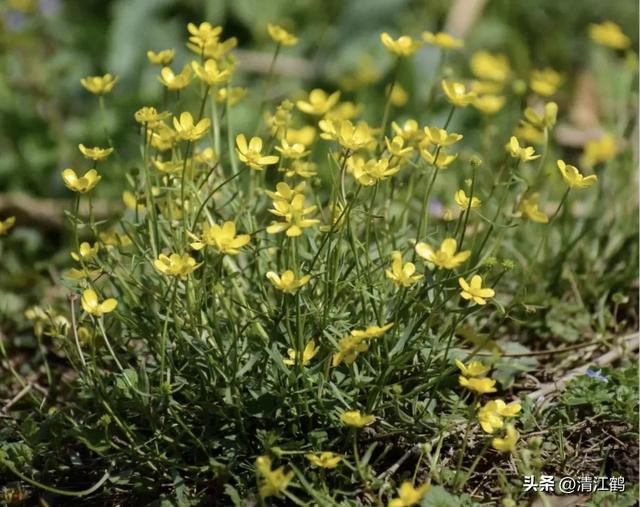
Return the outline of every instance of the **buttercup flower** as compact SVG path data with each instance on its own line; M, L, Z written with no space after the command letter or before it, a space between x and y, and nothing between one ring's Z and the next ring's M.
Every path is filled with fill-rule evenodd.
M562 160L558 160L557 163L559 169L566 184L571 188L581 189L590 187L598 181L597 175L583 176L575 166L569 165Z
M259 456L256 461L256 468L261 479L259 491L260 497L265 498L271 496L280 496L287 488L294 475L293 471L284 473L284 465L272 470L272 460L267 456Z
M191 65L197 77L202 81L210 86L219 85L227 82L231 76L231 72L229 68L221 69L216 61L212 59L205 60L204 66L196 61L192 61Z
M408 119L403 125L396 124L398 123L392 121L391 126L395 134L405 140L405 142L410 143L417 142L421 141L424 136L423 132L416 121L412 119Z
M184 277L188 275L200 266L189 254L181 254L173 253L168 256L164 254L159 255L158 259L154 260L154 267L160 272L169 276L177 276Z
M589 36L594 42L615 49L626 49L630 47L632 41L622 31L619 25L611 21L605 21L600 24L591 24L589 27Z
M352 172L355 179L362 185L367 186L371 186L380 181L382 181L395 174L400 170L400 166L390 164L390 159L386 158L379 159L371 159L366 161L361 157L349 157L347 160L347 165Z
M478 420L483 430L487 433L492 434L494 431L503 427L505 417L514 417L520 412L522 407L520 402L516 401L507 405L504 401L498 399L489 401L478 410Z
M99 302L97 294L94 290L89 288L84 291L81 298L81 306L86 312L97 317L101 316L104 314L112 312L118 306L118 301L113 298L108 298L101 302Z
M414 264L410 262L403 264L402 259L402 254L398 251L394 251L392 254L392 264L391 269L387 269L385 272L387 277L394 282L397 286L408 287L420 280L424 276L419 274L415 274L416 269Z
M339 366L343 362L348 365L352 364L355 360L360 352L364 352L368 350L368 344L362 341L367 338L355 337L350 335L341 339L338 343L338 352L334 353L332 360L332 366L335 367Z
M231 221L226 221L221 226L217 224L209 225L208 221L203 224L202 239L190 233L191 237L197 241L191 243L191 247L196 250L200 250L206 246L211 246L221 253L232 255L237 255L242 247L249 243L250 239L250 235L246 234L237 235L235 223Z
M316 134L316 129L311 126L306 126L299 129L291 128L287 128L285 140L291 144L301 144L305 146L310 146L313 142L315 138Z
M411 37L404 35L394 40L386 31L380 35L380 39L384 46L394 54L400 57L407 57L412 55L422 44L420 41L413 40Z
M102 160L109 156L113 152L113 148L104 148L94 147L92 148L86 147L82 144L79 144L79 150L87 159L91 159L95 161Z
M490 368L479 361L473 360L466 365L461 361L456 358L455 363L456 365L461 372L463 376L470 377L483 377L489 372Z
M289 294L293 294L299 290L303 286L307 284L311 278L310 275L304 275L298 278L292 270L285 270L281 276L271 270L265 275L277 289Z
M537 223L549 223L549 217L539 209L539 193L534 193L527 197L522 199L517 209L528 219Z
M192 79L191 68L187 65L185 65L180 73L176 74L173 71L170 67L162 67L160 75L157 79L168 89L174 91L178 91L188 86Z
M471 279L469 284L463 277L459 277L458 281L461 288L461 297L467 300L471 300L480 305L486 304L486 298L490 298L495 295L495 291L490 288L482 288L482 279L480 275L474 275Z
M274 222L265 229L270 234L286 231L286 235L290 237L296 237L301 235L304 228L307 228L319 223L319 220L305 218L305 216L315 211L316 205L305 207L305 197L301 194L297 194L290 202L279 200L273 200L273 208L268 211L283 218L284 222Z
M404 481L398 490L398 497L393 499L389 502L388 507L409 507L418 504L422 499L430 487L426 483L415 488L410 481Z
M368 124L364 122L360 122L355 126L348 120L322 120L318 123L322 132L319 136L324 139L338 141L341 146L347 149L354 151L365 148L375 142Z
M175 49L166 49L155 53L157 52L151 51L152 50L147 51L147 58L152 64L156 64L166 66L171 64L175 55Z
M553 95L561 84L562 82L562 76L554 70L550 68L540 70L534 69L531 74L530 85L532 90L539 95L547 97Z
M257 137L252 137L248 144L244 134L240 134L236 136L237 152L239 159L253 169L261 171L264 170L264 166L270 165L278 162L279 158L278 156L270 155L262 155L263 142L261 138Z
M516 451L516 445L520 434L516 431L514 426L510 424L506 424L506 435L502 438L492 438L492 447L496 450L500 452L507 452L512 453Z
M310 152L305 150L305 145L298 143L290 144L285 138L281 142L281 146L275 146L276 151L280 152L283 158L293 159L297 159L305 156Z
M413 152L414 148L411 146L405 146L405 139L400 136L394 136L392 140L389 140L389 138L385 137L385 142L387 149L391 155L395 156L401 159L404 159L410 156Z
M526 108L524 112L525 121L526 121L535 127L543 129L551 129L556 123L558 108L557 104L554 102L545 103L543 114L539 114L536 110L530 107Z
M340 419L345 425L360 428L373 424L376 419L374 415L364 415L357 411L346 411L341 414Z
M461 82L451 81L446 79L442 81L441 85L448 101L455 106L462 107L466 107L474 101L477 96L475 92L467 92L466 86Z
M505 103L507 99L503 96L490 94L485 94L479 96L472 101L472 106L481 112L489 115L494 114L501 110Z
M446 238L442 243L439 250L435 250L428 244L420 242L415 245L415 250L418 255L428 262L440 268L449 269L455 269L468 259L472 253L469 250L456 253L457 243L454 238Z
M202 48L212 42L217 41L223 30L222 26L214 26L207 22L203 22L198 25L188 22L187 29L190 34L189 39L191 43L199 48Z
M511 71L508 59L505 54L496 54L485 51L478 51L471 56L470 63L471 71L477 78L500 83L505 82L511 76Z
M71 252L71 257L75 260L79 262L81 260L87 261L92 259L96 257L98 253L99 249L99 243L95 242L93 246L87 242L82 242L79 246L78 252Z
M463 210L465 210L469 208L473 209L481 207L481 203L480 199L474 196L470 200L463 189L459 189L454 196L454 200L459 207Z
M464 41L456 38L447 33L442 32L434 33L428 31L422 32L422 37L425 42L429 44L435 45L443 49L458 49L464 47Z
M149 124L149 128L154 127L156 123L161 122L170 116L170 112L164 112L160 113L153 107L143 107L134 113L134 118L138 123L143 124Z
M269 23L267 26L267 31L272 40L277 43L283 46L291 46L297 44L298 40L297 37L280 26Z
M215 98L217 102L222 103L227 103L231 107L238 103L246 96L248 92L248 88L238 87L227 87L229 86L220 88L216 91Z
M308 453L304 455L310 462L314 466L327 469L333 469L337 467L341 460L341 456L329 451L318 453Z
M381 336L395 324L392 321L382 326L372 325L363 330L352 330L350 334L354 337L362 339L369 338L375 338Z
M179 118L174 116L173 121L174 128L177 134L178 138L190 141L196 141L205 135L210 125L210 121L207 117L202 119L195 124L192 115L188 112L182 112Z
M513 158L517 158L523 162L534 160L540 158L540 155L535 155L535 147L525 147L521 146L518 140L515 136L512 136L507 146L507 149Z
M118 79L116 76L115 78L109 73L102 76L89 76L81 79L82 86L95 95L104 95L110 93L113 89Z
M93 189L101 179L101 177L95 169L88 170L82 177L78 177L78 176L73 169L68 168L62 171L62 177L65 184L69 189L76 192L85 193Z
M437 152L432 153L425 149L420 149L420 156L430 164L434 166L438 169L446 169L452 162L456 160L457 155L452 155L445 153L441 151L436 153Z
M317 354L319 352L319 348L316 346L313 340L306 344L302 354L302 365L307 366L310 362ZM283 363L287 365L292 366L296 364L298 355L295 349L290 348L286 351L289 357L288 359L283 359Z
M329 95L324 91L320 89L314 89L309 94L308 101L298 100L296 103L297 108L301 111L307 114L320 116L324 115L332 108L336 105L340 97L340 91L337 91Z
M432 145L444 147L449 146L460 141L463 137L463 135L456 133L449 133L444 129L439 128L435 127L424 127L424 141Z
M460 375L459 378L459 384L464 387L472 391L474 391L480 394L486 394L496 392L495 383L497 382L493 379L487 378L470 378Z
M618 147L614 137L610 134L606 134L598 139L590 140L585 143L583 155L581 159L582 164L589 167L605 162L614 158L617 152Z
M0 220L0 236L5 235L7 234L10 229L14 226L16 220L15 216L10 216L3 220Z

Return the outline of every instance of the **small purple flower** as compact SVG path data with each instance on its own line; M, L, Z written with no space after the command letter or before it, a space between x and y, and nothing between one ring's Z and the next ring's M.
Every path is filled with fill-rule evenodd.
M586 375L591 378L601 381L606 382L604 383L608 382L608 377L607 377L601 373L601 370L594 370L590 368L589 367L586 371Z

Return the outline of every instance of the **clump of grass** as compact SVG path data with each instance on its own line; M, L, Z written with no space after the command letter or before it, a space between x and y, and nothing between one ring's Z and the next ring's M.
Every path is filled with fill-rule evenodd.
M605 141L585 152L584 169L552 158L552 135L560 108L551 100L562 80L553 70L533 73L531 103L490 155L499 164L485 162L452 126L459 112L472 106L489 122L503 107L519 110L524 83L517 81L504 58L489 54L475 55L473 83L447 77L429 92L430 107L442 113L441 120L393 119L394 104L403 101L397 72L391 77L379 121L359 121L357 105L317 88L296 102L285 100L274 107L266 101L273 74L264 80L257 126L241 132L234 129L234 107L247 91L231 85L236 76L235 39L222 39L222 27L189 24L189 47L197 56L179 72L171 69L172 51L148 55L161 66L159 81L166 90L163 107L146 106L131 114L137 123L140 157L129 171L105 131L105 148L80 147L89 164L85 170L64 169L64 182L75 194L75 205L68 215L73 234L75 266L65 274L71 312L63 317L33 310L32 319L58 340L77 376L75 404L50 419L52 434L59 427L71 428L59 446L78 449L73 462L85 470L63 466L55 476L37 472L29 448L2 447L0 462L31 485L59 495L116 497L123 492L137 497L214 498L241 505L243 499L290 504L407 506L419 503L428 494L446 496L468 490L471 478L487 460L510 462L519 475L541 470L532 464L541 447L540 439L527 439L519 422L524 403L504 390L516 374L491 375L501 361L495 334L514 311L527 306L555 243L554 231L572 224L570 205L600 190L593 168L617 155ZM92 212L93 195L107 171L121 171L124 207L116 216L97 219ZM82 80L104 113L119 81L109 74ZM381 38L401 68L424 41L385 34ZM276 45L273 61L298 39L278 26L268 28ZM424 33L424 40L446 52L460 49L463 43L445 34ZM79 215L80 203L88 201L89 217ZM436 214L433 206L443 200L452 204ZM513 242L524 240L528 248L514 251ZM73 491L79 475L88 488Z

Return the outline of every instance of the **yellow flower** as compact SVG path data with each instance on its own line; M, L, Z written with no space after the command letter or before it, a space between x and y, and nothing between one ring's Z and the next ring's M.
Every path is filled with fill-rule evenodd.
M337 367L343 362L348 365L352 364L355 360L360 352L364 352L368 350L368 344L362 342L366 338L355 337L350 335L341 339L338 343L338 347L339 351L335 353L332 358L332 366Z
M493 379L487 378L470 378L460 375L459 378L459 384L464 387L472 391L474 391L480 394L486 394L496 392L495 383L497 382Z
M93 189L101 179L101 177L94 168L87 172L81 177L78 176L73 169L68 168L62 171L62 177L65 184L69 189L76 192L85 193Z
M164 66L171 64L174 58L175 54L175 49L166 49L158 52L150 51L152 50L147 51L147 58L152 64L156 64Z
M416 121L412 119L408 119L403 125L399 125L395 122L391 122L391 126L396 135L404 139L407 143L418 142L423 138L423 132Z
M511 136L509 143L507 147L511 157L520 159L523 162L534 160L540 158L540 155L535 155L535 147L525 147L521 146L516 136Z
M394 54L400 57L407 57L413 54L422 44L420 41L413 40L410 36L403 35L397 39L393 39L386 31L379 36L381 41L386 48Z
M550 68L541 70L533 69L530 80L530 86L533 91L539 95L544 96L550 96L555 93L562 82L562 76L554 70Z
M192 79L191 68L187 65L185 65L180 73L175 74L170 67L162 67L160 75L157 79L168 89L174 91L178 91L188 86Z
M400 169L400 165L391 165L389 158L377 159L371 159L366 161L361 157L349 157L347 160L347 166L352 172L355 179L363 186L371 186L397 173Z
M503 428L504 423L503 417L514 417L520 412L522 407L519 401L513 402L507 405L504 401L498 399L489 401L478 410L478 420L483 430L487 433L492 434L495 430Z
M201 24L197 25L193 23L188 23L187 29L190 34L189 39L190 42L199 49L203 48L207 45L216 42L223 30L221 26L214 26L207 22L202 22Z
M311 278L310 275L304 275L298 278L292 270L285 270L281 276L271 270L265 275L277 289L289 294L293 294L299 290L303 286L307 284Z
M598 179L596 175L583 176L575 166L569 165L562 160L558 160L557 163L559 169L566 184L571 188L581 189L589 187L598 182Z
M306 184L304 181L295 186L291 187L285 182L280 182L276 184L276 192L266 190L265 192L274 202L279 201L283 201L289 203L291 203L296 196L297 195L303 195Z
M240 134L236 136L237 152L239 159L253 169L262 171L266 165L270 165L278 162L279 158L278 156L270 155L262 155L263 142L261 138L257 137L252 137L248 144L244 134Z
M514 134L517 138L520 138L527 142L535 144L542 144L544 141L544 133L538 128L526 122L521 122L521 124L515 129Z
M424 141L432 145L444 147L449 146L456 143L462 139L463 135L457 133L453 133L449 134L445 129L434 127L428 127L428 126L424 128Z
M407 104L409 97L409 95L405 89L398 83L394 83L393 87L390 91L389 98L390 104L396 107L401 107ZM385 88L385 93L389 93L389 87Z
M320 116L324 115L332 108L336 105L340 97L340 91L337 91L329 95L324 91L320 89L314 89L309 94L308 101L298 100L296 103L297 108L301 111L307 114Z
M304 195L298 194L290 202L279 200L273 200L273 208L268 211L283 218L284 222L274 222L266 228L267 233L272 234L286 231L286 235L290 237L296 237L301 235L304 228L308 228L320 222L316 219L308 219L304 217L316 210L316 206L305 207L304 202Z
M267 30L269 35L273 41L283 46L291 46L297 44L298 40L297 37L280 26L269 23L267 26Z
M549 219L547 215L539 209L539 193L533 193L527 198L522 198L522 199L517 209L526 216L525 217L534 222L539 223L548 223Z
M461 372L463 376L468 377L483 377L489 372L490 368L479 361L475 360L466 365L460 360L456 359L455 362L456 365Z
M101 160L106 158L113 152L113 148L104 148L94 147L92 148L86 147L82 144L79 144L79 150L87 159L91 159L95 161Z
M591 24L589 27L589 36L594 42L615 49L626 49L630 47L632 41L622 31L619 25L611 21L605 21L600 24Z
M118 301L113 298L109 298L100 303L96 293L94 290L89 288L84 291L81 298L81 304L83 309L88 313L97 317L99 317L106 313L112 312L118 306Z
M349 150L355 151L366 147L375 142L368 124L364 122L360 122L355 126L348 120L321 120L319 123L320 128L323 132L320 135L321 138L329 140L337 140L341 146Z
M445 153L441 151L436 153L432 153L425 149L421 149L420 152L421 157L427 161L430 164L434 166L438 169L446 169L452 162L456 160L457 155L452 155Z
M174 116L173 121L174 128L177 134L178 138L190 141L196 141L205 135L210 125L210 121L207 117L202 119L195 124L192 115L188 112L182 112L179 118Z
M290 168L283 168L282 171L285 172L285 176L291 178L295 176L298 176L302 178L309 178L317 175L316 164L308 161L294 160L292 163Z
M294 475L293 470L285 474L283 465L276 469L272 469L272 460L267 456L259 456L256 461L256 467L261 480L259 491L260 497L265 498L271 496L278 496L285 491L287 487Z
M418 504L429 489L429 485L426 483L415 488L410 481L404 481L398 490L398 498L394 498L389 502L388 507L409 507Z
M212 59L205 60L204 66L196 61L192 61L191 65L197 77L202 81L211 86L223 84L227 82L231 76L231 72L230 69L221 69L216 61Z
M490 94L486 94L477 97L472 101L472 106L481 112L489 115L494 114L501 110L505 103L507 99L503 96Z
M495 291L490 288L482 288L482 279L480 275L474 275L471 279L469 284L463 277L459 277L458 281L461 288L461 297L466 300L471 300L480 305L486 304L486 298L490 298L495 295Z
M301 144L305 146L308 146L312 144L315 138L316 133L316 129L311 126L306 126L299 129L287 128L285 140L289 143L294 144Z
M441 85L448 101L455 106L462 107L466 107L474 101L477 96L475 92L467 92L465 84L461 82L446 80L442 80Z
M111 92L117 82L118 78L113 76L109 73L102 76L89 76L81 79L82 86L95 95L104 95Z
M151 159L153 164L159 171L170 174L179 173L182 171L185 166L184 161L180 159L170 160L164 161L158 158Z
M502 452L507 452L512 453L516 451L516 445L520 434L516 431L514 426L510 424L506 424L506 435L502 438L492 438L492 447L496 450Z
M217 89L215 97L217 102L222 103L227 103L230 107L235 105L241 101L248 93L248 89L241 87L228 87L228 86Z
M82 260L86 261L95 258L99 250L99 243L95 242L93 246L87 242L82 242L79 247L79 252L71 252L71 256L74 260L78 261Z
M10 216L3 220L0 220L0 236L5 235L6 235L11 228L12 228L15 223L15 216Z
M389 138L385 137L385 142L387 149L391 155L398 157L400 159L404 159L410 156L413 152L414 148L411 146L405 146L405 139L400 136L394 136L390 142Z
M310 362L317 354L319 352L319 348L316 346L314 341L309 341L306 345L303 351L302 356L302 365L307 366ZM289 358L287 359L283 359L283 363L291 366L297 364L297 350L290 348L287 351ZM283 276L284 279L284 273Z
M363 330L351 330L351 336L361 339L374 338L381 336L395 324L391 322L381 326L374 325L370 326Z
M310 152L305 150L305 146L303 144L297 143L290 144L286 139L282 139L281 146L275 146L276 151L280 152L283 158L293 159L297 159L305 156Z
M340 462L342 458L334 453L329 451L318 453L308 453L304 456L309 460L312 465L323 468L328 469L333 469L337 467Z
M469 207L473 209L481 207L481 200L474 196L470 200L463 189L459 189L454 196L454 200L459 207L463 210L469 209Z
M387 277L397 286L408 287L420 280L424 276L419 274L415 275L415 265L410 262L403 264L401 251L392 251L392 268L385 271Z
M614 158L617 152L618 147L614 137L610 134L606 134L598 139L589 140L585 143L583 155L581 159L582 164L586 166L591 167L599 163L605 162Z
M235 223L231 221L226 221L221 226L217 224L209 225L208 221L203 224L202 240L196 236L192 234L189 235L197 241L191 243L191 247L196 250L200 250L206 246L212 246L222 254L236 255L240 253L240 249L250 241L250 235L246 234L237 235Z
M371 425L376 419L374 415L364 415L357 411L346 411L341 414L340 419L345 425L354 427L361 428L365 426Z
M454 238L446 238L442 243L439 250L435 251L430 245L420 242L415 245L415 250L417 254L428 262L440 268L449 269L455 269L469 258L471 254L469 250L456 253L457 243Z
M470 64L471 72L479 79L502 83L509 79L511 71L508 59L504 54L497 54L484 51L478 51L473 54L470 60Z
M434 33L428 31L422 32L422 37L425 42L429 44L435 45L443 49L458 49L464 47L464 41L456 38L447 33L442 32Z
M151 129L157 123L161 122L170 116L170 112L164 112L160 113L153 107L143 107L134 113L134 118L138 123L143 124L148 124Z
M525 121L526 121L535 127L542 129L547 129L551 128L556 124L558 108L557 104L554 102L545 103L543 114L539 114L536 110L530 107L526 108L524 112Z
M173 253L168 256L164 254L159 255L158 259L154 260L154 267L163 274L170 276L176 276L185 277L191 273L200 266L189 254L181 254Z

